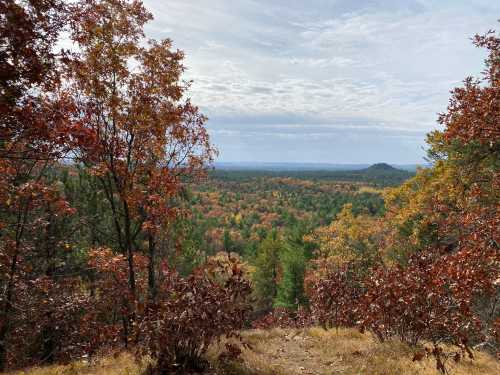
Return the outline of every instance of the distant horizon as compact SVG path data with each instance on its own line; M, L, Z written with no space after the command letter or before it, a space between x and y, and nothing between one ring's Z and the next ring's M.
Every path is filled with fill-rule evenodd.
M408 166L409 165L429 165L430 163L425 161L419 162L390 162L382 160L369 162L327 162L319 161L321 162L307 161L241 161L237 161L233 160L229 161L223 160L217 160L212 164L222 164L245 165L256 165L260 164L265 165L297 165L295 164L304 165L314 165L337 166L351 166L372 165L382 163L390 165Z
M349 171L366 169L377 164L386 164L399 170L414 171L419 167L429 167L431 163L390 163L381 161L370 163L351 163L299 162L246 162L214 162L209 167L218 170L236 171L241 170L252 170L275 171Z

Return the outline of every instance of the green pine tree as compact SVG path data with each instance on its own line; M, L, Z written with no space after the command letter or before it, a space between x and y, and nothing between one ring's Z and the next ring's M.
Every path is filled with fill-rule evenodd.
M280 259L282 270L282 277L277 287L277 294L274 303L274 307L282 307L290 309L296 309L298 306L306 303L306 299L304 293L304 277L306 266L306 259L303 248L295 245L288 242L281 254Z
M283 244L278 237L276 231L271 231L258 247L255 263L255 271L253 275L254 291L257 307L262 309L266 309L272 307L275 298L277 294L277 279L279 274L280 262L280 254L283 249Z

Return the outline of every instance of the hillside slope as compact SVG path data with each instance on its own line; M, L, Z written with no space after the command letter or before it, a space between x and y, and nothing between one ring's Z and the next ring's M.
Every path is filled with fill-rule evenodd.
M244 350L240 361L224 365L220 364L217 359L224 344L223 342L210 348L208 358L214 366L214 370L209 374L228 375L328 375L341 374L352 375L356 374L385 375L438 375L433 359L424 359L419 362L412 362L413 350L398 342L378 343L368 334L362 334L354 330L344 329L324 331L321 327L302 330L285 330L279 329L246 331L241 335L251 348ZM102 359L91 365L81 362L75 362L66 366L51 366L9 373L9 375L142 375L147 365L136 363L132 355L121 354ZM500 363L487 353L475 352L475 360L463 360L457 364L451 359L446 363L452 375L491 375L500 373Z

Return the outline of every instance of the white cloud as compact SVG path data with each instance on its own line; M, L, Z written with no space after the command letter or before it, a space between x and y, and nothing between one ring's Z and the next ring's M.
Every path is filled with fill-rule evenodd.
M255 132L250 125L231 132L228 123L235 127L251 118L254 126L267 125L272 118L304 119L295 134L302 134L304 155L310 150L319 147L314 141L330 132L333 138L341 127L344 134L373 136L373 145L362 150L366 159L378 157L384 133L393 138L411 137L413 142L407 158L420 159L424 132L435 127L436 112L445 110L450 89L467 75L480 73L484 54L472 46L468 38L477 32L483 32L496 27L500 6L486 1L463 3L459 1L373 0L312 0L308 2L296 0L240 0L236 2L228 0L146 0L146 4L154 14L155 20L147 28L148 36L173 39L176 46L186 51L187 78L194 80L191 93L192 99L212 119L209 126L224 159L239 160L239 154L230 143L238 144L246 150L247 156L259 149ZM277 161L290 138L300 137L271 127L266 137L276 140L273 154L270 150L266 157ZM333 155L334 162L350 162L351 153ZM324 158L328 150L314 151L314 155ZM319 122L324 126L319 134L313 127ZM349 127L350 123L362 123L364 127ZM395 160L401 148L394 144ZM224 125L217 121L223 118L228 119ZM416 133L401 135L403 130Z

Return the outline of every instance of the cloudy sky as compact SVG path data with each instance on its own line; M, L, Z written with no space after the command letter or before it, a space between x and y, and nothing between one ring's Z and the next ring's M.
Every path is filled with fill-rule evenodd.
M194 80L190 97L210 119L208 125L212 139L220 151L219 161L367 163L383 161L393 163L420 163L424 155L425 133L437 127L435 114L445 110L451 88L458 85L466 75L477 75L482 69L484 52L473 47L469 39L472 35L500 27L500 2L492 0L229 0L144 0L145 4L156 18L146 28L147 36L155 38L172 38L175 46L185 51L188 70L185 78Z

